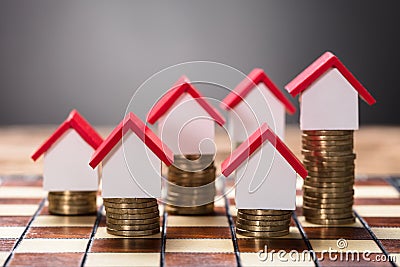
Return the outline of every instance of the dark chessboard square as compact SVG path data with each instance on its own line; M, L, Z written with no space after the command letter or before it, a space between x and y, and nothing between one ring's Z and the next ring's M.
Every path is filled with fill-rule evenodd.
M382 178L374 177L369 177L365 179L364 179L357 177L355 180L355 185L372 185L370 186L379 185L389 185L389 183L386 179Z
M224 266L237 266L235 255L232 253L177 253L167 252L165 255L165 266L173 266L177 267L182 266L211 266L215 267Z
M355 255L354 261L350 253L346 261L346 255L344 252L342 260L340 260L340 254L333 254L330 256L326 253L321 257L321 253L317 252L316 255L318 258L319 265L322 267L339 266L344 266L353 267L358 266L362 267L377 266L392 266L388 260L384 262L376 260L386 256L384 254L378 253L372 253L365 256L364 260L361 252L359 256L359 261Z
M167 238L169 239L180 238L196 238L194 239L203 238L211 239L215 238L230 239L231 235L229 227L168 227L167 230Z
M1 205L16 204L35 204L39 205L42 200L41 198L0 198L0 203Z
M117 252L122 253L122 252L126 253L151 252L160 252L161 246L161 238L117 238L115 239L94 239L92 245L90 252Z
M378 217L363 217L363 219L367 222L370 227L399 227L400 223L400 217L384 217L386 218Z
M342 238L350 240L365 240L372 239L369 233L365 228L349 227L303 227L309 239L337 239Z
M11 261L10 262L9 266L30 266L34 267L39 266L37 267L49 266L56 267L61 266L59 267L72 266L80 266L84 253L15 253Z
M0 226L4 227L5 226L12 226L16 227L21 226L25 227L29 222L31 219L31 217L29 216L0 216Z
M308 249L305 243L302 239L291 239L277 238L265 239L241 238L237 240L239 249L239 252L246 252L255 253L261 250L264 250L267 245L268 251L273 250L277 251L281 250L290 251L292 250L301 251Z
M400 253L400 240L398 239L382 239L384 240L380 240L382 244L388 253Z
M14 246L16 241L18 240L16 239L0 239L0 251L11 251Z
M89 238L92 231L92 227L31 227L28 231L27 236L26 234L25 239L38 238L84 238L88 239Z
M355 198L354 201L354 205L400 205L400 198Z

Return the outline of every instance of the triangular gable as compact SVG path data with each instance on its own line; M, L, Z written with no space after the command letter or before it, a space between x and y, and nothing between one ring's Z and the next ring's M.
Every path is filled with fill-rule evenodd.
M251 90L255 88L259 83L263 82L266 86L271 92L282 104L285 108L288 113L291 114L295 113L296 109L293 104L289 101L281 91L265 73L262 69L256 68L251 71L248 76L239 83L232 92L227 95L223 100L220 107L227 110L232 109L242 101Z
M276 149L285 159L292 167L303 179L307 177L307 172L303 165L291 151L275 133L268 127L266 123L263 123L260 128L259 128L245 141L236 149L233 152L221 165L222 173L227 177L235 170L260 147L261 147L264 142L269 141Z
M98 148L94 153L90 162L89 165L94 168L100 163L122 138L126 133L130 130L137 135L152 152L162 161L169 167L173 162L173 154L171 150L155 135L153 131L144 124L137 116L130 112L111 133L106 139Z
M370 105L374 104L376 101L373 97L359 81L355 77L343 64L335 55L330 52L326 52L315 61L302 72L288 84L284 87L293 97L305 90L322 75L328 70L332 68L338 69L339 71L355 89L358 93L362 99Z
M208 103L204 97L195 87L191 85L189 80L186 76L182 76L173 86L153 107L150 111L148 115L147 120L150 124L153 124L161 117L167 112L183 93L187 93L191 95L198 103L218 124L222 126L225 122L225 120L221 114L213 107Z
M77 110L73 109L70 113L68 117L55 131L34 153L31 158L35 161L53 145L68 129L74 129L89 145L95 149L97 149L103 141L103 139L82 115L79 114Z

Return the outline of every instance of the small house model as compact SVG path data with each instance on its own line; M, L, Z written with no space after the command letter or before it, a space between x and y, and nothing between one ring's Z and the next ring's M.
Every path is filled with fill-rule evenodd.
M343 64L336 56L329 52L326 52L288 84L285 87L289 93L293 96L300 94L300 124L301 130L357 130L359 126L358 103L358 95L362 98L370 105L374 104L376 101L364 87Z
M161 160L168 166L172 164L173 160L173 155L171 151L134 113L129 113L98 148L95 152L90 162L90 166L94 168L102 162L102 198L157 198L161 196Z
M94 170L87 164L94 150L98 148L104 139L100 136L96 131L76 110L72 110L68 117L55 131L34 153L31 157L35 161L42 155L44 155L43 188L47 191L98 191L99 179L97 168Z
M158 135L162 141L172 149L174 155L205 154L215 154L214 140L215 134L215 123L221 125L225 124L225 120L217 110L209 104L205 97L191 84L187 77L182 76L164 96L153 106L148 115L147 121L151 124L158 122Z
M229 111L230 121L229 129L231 134L231 137L234 142L242 142L248 138L250 134L260 127L262 123L266 122L282 140L284 139L285 127L285 111L292 115L296 110L292 104L265 73L262 69L256 68L250 72L248 76L238 84L234 90L224 98L220 106L224 109Z
M284 210L294 210L296 197L296 182L297 174L304 179L307 175L307 171L302 164L294 155L278 136L264 123L222 163L222 174L227 177L236 170L235 184L236 190L235 200L237 209L261 209Z

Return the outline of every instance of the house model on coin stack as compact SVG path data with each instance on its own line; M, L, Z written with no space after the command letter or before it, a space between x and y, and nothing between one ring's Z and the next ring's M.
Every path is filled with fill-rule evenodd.
M186 76L182 76L173 86L154 106L150 111L147 120L151 125L158 121L158 134L161 140L170 147L175 155L215 154L215 146L210 142L206 142L202 144L202 140L209 140L213 141L215 136L215 123L222 126L226 121L219 112L207 102L206 98L192 85ZM201 150L199 152L199 144Z
M307 175L307 171L300 162L283 142L264 122L257 130L230 155L222 164L222 174L227 177L236 170L236 191L235 200L237 209L286 210L295 210L296 188L296 182L297 174L304 179Z
M285 111L290 114L294 113L296 109L292 104L271 80L262 69L256 68L250 72L248 76L238 84L236 88L229 94L225 98L220 105L222 109L229 110L230 122L229 128L233 142L240 143L247 139L249 135L255 131L265 121L281 139L284 139L285 125Z
M55 131L36 151L31 157L35 162L40 156L44 154L44 159L43 186L45 191L98 191L99 179L97 169L94 170L88 166L88 162L94 150L98 148L103 141L101 137L89 123L79 114L77 110L72 110L68 117Z
M161 196L161 160L168 166L172 164L173 160L173 156L171 151L137 116L132 113L128 113L127 115L98 148L95 152L90 162L91 167L96 168L102 161L102 198L157 198Z

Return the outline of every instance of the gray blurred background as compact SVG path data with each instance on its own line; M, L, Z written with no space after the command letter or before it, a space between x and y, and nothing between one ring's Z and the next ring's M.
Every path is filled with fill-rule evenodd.
M361 124L400 124L400 117L396 107L400 97L399 52L399 1L219 1L77 1L34 1L0 0L0 125L25 124L44 124L61 122L72 108L77 108L91 123L99 125L116 125L121 118L134 91L150 76L166 67L183 62L197 60L208 60L224 63L247 73L255 67L262 67L270 77L281 88L327 49L334 52L377 99L377 104L371 107L362 102L360 106ZM298 122L298 114L287 118L291 123ZM297 106L297 99L291 99Z

